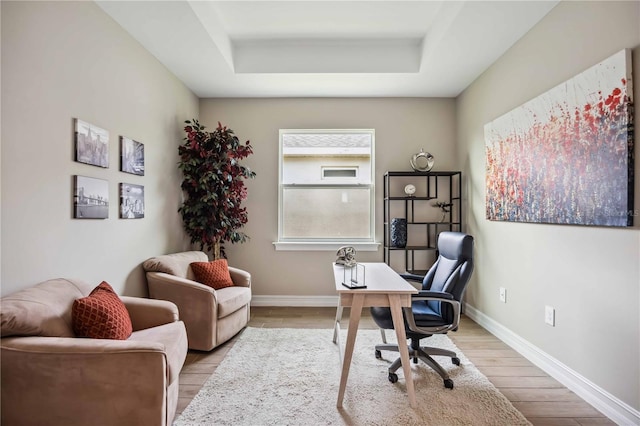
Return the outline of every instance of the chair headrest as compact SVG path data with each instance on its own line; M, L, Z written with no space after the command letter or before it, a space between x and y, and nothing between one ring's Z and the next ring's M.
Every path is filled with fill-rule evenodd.
M437 243L440 256L443 256L449 259L459 259L461 260L472 259L473 253L473 236L460 232L452 232L446 231L440 233L438 239L438 243Z

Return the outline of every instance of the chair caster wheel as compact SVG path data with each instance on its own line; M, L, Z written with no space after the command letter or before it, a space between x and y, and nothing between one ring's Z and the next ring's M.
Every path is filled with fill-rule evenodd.
M397 374L393 373L389 373L388 378L388 380L392 383L396 383L398 381L398 377Z
M375 356L377 359L381 359L382 357L381 355L381 351L377 350L375 350Z
M445 388L452 389L453 389L454 385L453 381L450 379L446 379L445 381L444 379L444 384Z
M459 366L460 364L460 359L456 357L452 358L452 363L455 365Z

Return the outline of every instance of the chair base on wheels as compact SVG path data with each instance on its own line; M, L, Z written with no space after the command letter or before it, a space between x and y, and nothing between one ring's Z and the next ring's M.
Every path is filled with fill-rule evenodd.
M443 380L445 388L452 389L454 384L445 369L430 356L445 356L451 358L453 364L460 365L460 361L455 352L439 348L429 347L421 347L418 339L411 338L411 344L408 346L409 356L414 363L418 363L418 359L422 360L440 375ZM391 383L397 382L398 378L396 372L401 366L401 358L397 358L390 366L388 370L389 374L388 378ZM375 354L376 358L381 359L381 350L399 352L398 345L392 344L380 344L375 346Z

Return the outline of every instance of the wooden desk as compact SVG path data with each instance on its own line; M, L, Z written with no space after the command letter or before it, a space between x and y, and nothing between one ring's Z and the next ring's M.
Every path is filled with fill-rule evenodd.
M351 307L348 331L344 354L342 358L342 370L337 403L337 407L342 407L343 400L361 313L363 307L390 307L398 343L410 406L416 409L415 391L411 373L409 353L407 345L401 343L406 342L406 337L402 309L402 307L411 307L411 294L418 293L418 290L402 278L385 263L361 263L365 266L366 288L360 289L349 289L342 285L344 272L343 266L333 264L335 284L340 297L334 327L334 343L338 343L340 323L343 307Z

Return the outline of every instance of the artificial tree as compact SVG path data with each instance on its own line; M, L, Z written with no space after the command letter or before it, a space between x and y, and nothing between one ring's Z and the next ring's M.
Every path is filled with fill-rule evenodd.
M255 173L247 167L240 165L240 161L253 153L249 140L242 145L231 129L224 127L218 122L218 126L213 132L209 132L196 120L186 120L184 143L179 148L179 168L184 176L181 187L186 196L182 206L177 210L181 213L185 230L190 237L192 244L199 244L201 250L205 249L213 253L213 258L218 259L225 254L223 242L244 243L249 237L244 233L239 231L247 221L247 211L241 204L248 194L243 180L255 177Z

